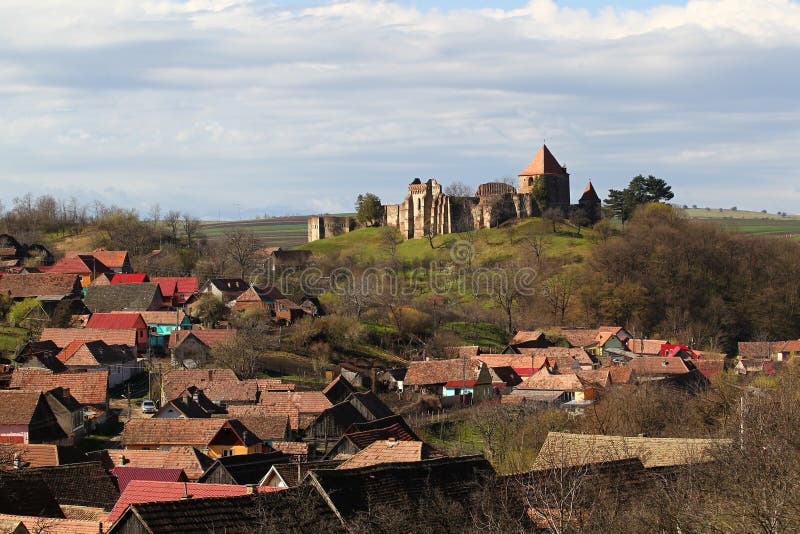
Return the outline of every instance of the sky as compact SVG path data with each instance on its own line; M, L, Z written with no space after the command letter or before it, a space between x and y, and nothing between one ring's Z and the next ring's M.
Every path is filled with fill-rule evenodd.
M413 177L472 185L518 175L545 141L558 160L568 166L574 200L590 179L602 197L638 174L652 174L669 181L680 204L798 213L800 187L800 3L791 0L591 1L398 0L394 1L108 0L4 0L0 6L0 201L7 207L27 192L111 203L146 213L153 204L210 219L352 211L356 195L372 191L387 203L401 202Z

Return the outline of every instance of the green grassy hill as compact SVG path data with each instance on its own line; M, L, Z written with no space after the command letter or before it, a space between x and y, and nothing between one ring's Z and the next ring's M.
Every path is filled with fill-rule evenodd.
M546 248L548 257L585 256L594 234L591 229L582 229L580 236L576 228L566 223L559 225L556 233L552 233L552 227L544 226L540 218L531 218L498 228L480 230L466 234L452 234L433 237L433 249L427 238L405 240L397 246L396 258L402 262L417 264L450 258L450 246L459 241L474 249L474 262L478 265L507 259L526 253L524 240L536 233L544 233L549 242ZM305 244L297 248L313 251L316 256L334 255L340 258L352 258L356 263L365 265L377 262L385 262L390 256L390 248L384 240L384 228L364 228L342 235Z
M690 218L720 224L728 230L750 234L784 236L800 240L800 216L790 215L783 215L743 210L700 208L681 209Z

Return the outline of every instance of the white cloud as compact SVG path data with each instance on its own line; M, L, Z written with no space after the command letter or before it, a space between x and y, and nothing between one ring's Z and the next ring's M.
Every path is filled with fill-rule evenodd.
M735 184L725 194L755 185L767 194L770 209L792 210L780 181L800 166L800 154L791 146L799 138L796 65L800 50L800 4L786 0L705 0L641 10L605 8L595 12L559 7L551 0L535 0L521 9L422 11L392 3L357 0L293 8L252 0L25 2L13 0L0 7L0 182L14 194L71 188L78 179L85 191L121 191L143 205L154 195L209 212L235 201L270 213L350 210L351 197L369 188L392 202L401 199L407 179L419 176L474 183L518 172L544 138L572 173L576 194L590 177L602 191L646 170L669 179L684 203L714 204L715 198L684 198L688 195L710 195L714 189L698 187L702 182ZM754 177L745 167L770 169Z

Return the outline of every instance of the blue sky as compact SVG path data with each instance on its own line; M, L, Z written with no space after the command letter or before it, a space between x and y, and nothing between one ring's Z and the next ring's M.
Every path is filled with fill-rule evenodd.
M370 190L389 203L400 201L414 176L476 185L516 174L525 167L544 139L560 162L568 164L574 198L591 178L601 196L641 173L658 175L673 185L677 202L690 205L795 212L800 200L800 120L800 3L789 0L692 0L688 2L602 2L535 0L524 2L347 1L173 0L85 0L81 2L6 0L0 6L0 202L7 207L24 192L111 202L145 212L154 203L211 218L248 215L349 211L357 194Z

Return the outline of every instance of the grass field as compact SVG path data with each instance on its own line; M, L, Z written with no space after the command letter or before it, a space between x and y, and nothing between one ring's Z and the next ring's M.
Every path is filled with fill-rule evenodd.
M257 220L220 222L202 222L202 231L210 240L221 239L227 234L237 229L247 230L254 233L263 247L278 246L288 248L302 244L307 243L307 218L303 216L288 216Z
M750 234L779 236L800 239L800 216L789 215L785 216L774 214L758 212L726 209L725 210L713 209L708 210L699 208L695 209L690 208L683 210L689 218L716 223L731 231Z
M436 236L433 241L434 249L426 238L407 240L397 246L396 258L401 261L420 264L450 258L449 243L461 241L474 250L474 263L477 265L509 259L515 254L521 253L520 240L534 232L537 225L541 224L541 219L534 218L500 228L483 229L471 234L455 234ZM353 258L358 264L367 265L380 261L387 261L390 253L382 238L383 228L365 228L342 235L305 244L299 247L313 252L317 255L335 255L340 258ZM588 251L593 231L584 229L581 235L577 235L576 229L563 223L555 234L548 230L544 232L550 241L547 247L547 254L554 257L562 257L566 255L583 255Z

